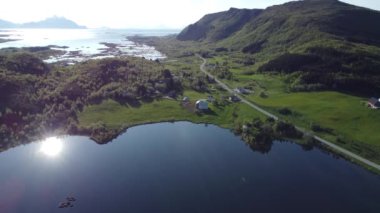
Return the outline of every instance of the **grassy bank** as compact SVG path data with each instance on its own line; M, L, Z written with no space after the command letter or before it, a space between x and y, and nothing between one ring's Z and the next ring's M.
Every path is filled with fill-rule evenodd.
M108 128L114 129L125 128L136 125L148 123L152 123L164 121L177 121L184 120L199 123L210 123L218 125L222 127L233 128L235 123L238 122L251 121L252 119L257 117L261 118L264 117L244 104L237 103L235 104L230 103L225 105L216 106L210 103L210 112L200 113L193 112L192 106L197 99L207 97L207 94L198 93L193 91L186 91L185 95L190 97L191 103L186 107L182 106L180 101L166 99L162 99L147 103L142 102L140 106L136 107L121 104L112 100L108 100L104 101L100 104L87 106L83 111L78 114L79 124L80 126L88 128L92 125L100 122Z

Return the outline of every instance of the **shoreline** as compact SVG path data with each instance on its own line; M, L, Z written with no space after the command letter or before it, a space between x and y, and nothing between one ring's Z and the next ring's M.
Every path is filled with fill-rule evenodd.
M322 152L336 159L342 159L348 162L356 165L365 169L373 174L380 175L380 171L373 167L371 167L345 155L333 149L318 141L314 141L313 143L308 143L301 139L284 138L282 139L275 139L271 142L278 142L283 143L283 142L297 145L303 148L311 148L311 150L317 148ZM241 134L236 134L232 128L224 127L216 123L208 122L210 123L193 121L191 119L185 120L187 119L181 119L179 120L164 120L158 121L152 122L154 121L143 122L138 124L134 124L124 128L116 135L112 139L107 142L100 142L95 138L89 135L83 134L68 134L68 136L81 136L86 137L96 143L100 145L105 145L112 142L120 136L124 134L128 134L128 130L132 128L145 126L146 125L151 125L165 123L170 123L172 124L180 122L184 122L193 124L198 125L212 125L219 128L229 131L236 136L247 146L250 145L244 141Z

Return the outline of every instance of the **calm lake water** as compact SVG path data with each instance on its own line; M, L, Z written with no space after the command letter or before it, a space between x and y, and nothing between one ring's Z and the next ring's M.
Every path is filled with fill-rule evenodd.
M139 45L125 38L128 36L140 35L145 36L163 36L180 32L177 30L149 30L107 29L5 29L0 31L0 35L8 39L14 39L15 41L0 43L0 48L15 47L24 47L45 46L52 45L65 46L68 48L54 48L56 49L66 51L65 55L57 57L53 56L49 59L44 61L49 63L63 60L77 62L89 59L128 55L143 57L150 59L161 59L167 57L152 47L145 45ZM106 47L103 43L106 42L118 45L111 51L105 51Z
M360 167L341 159L337 159L317 149L306 151L296 144L275 142L270 152L265 154L253 151L228 130L211 125L207 126L185 122L146 125L132 128L107 145L99 145L84 137L64 137L56 139L49 139L52 145L45 142L35 143L15 148L0 154L0 213L49 212L124 212L282 212L356 212L361 213L380 212L380 177L371 173ZM63 209L57 207L59 202L64 201L67 196L73 196L77 199L74 203L74 207Z

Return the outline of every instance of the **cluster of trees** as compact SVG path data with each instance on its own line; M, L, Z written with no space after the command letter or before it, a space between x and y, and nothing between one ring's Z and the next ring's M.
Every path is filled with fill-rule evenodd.
M237 124L235 128L235 133L241 135L242 139L250 146L252 150L261 152L262 153L268 153L271 149L274 140L280 140L284 138L295 139L299 139L303 137L303 133L296 129L295 126L290 123L283 121L276 121L272 118L269 118L264 121L258 118L254 118L251 122L248 122L243 125Z
M217 76L217 78L221 79L225 79L230 80L233 78L233 73L229 70L228 61L227 63L226 61L221 64L218 62L215 63L213 68L210 71Z
M207 92L209 92L209 83L215 83L214 79L209 78L211 77L206 76L202 73L198 72L198 73L191 71L193 70L188 69L184 69L180 71L180 75L182 82L183 87L197 91L202 93Z
M49 70L47 65L43 63L40 59L30 54L26 53L15 53L17 54L5 55L0 56L0 68L16 72L27 74L34 74L41 75L47 73Z
M370 94L374 95L380 93L380 78L378 74L380 67L380 56L366 52L356 52L354 53L339 51L333 48L319 47L312 47L304 54L299 54L287 53L276 58L261 66L258 70L262 72L268 71L285 73L289 75L290 86L293 91L308 91L330 89L360 93Z
M169 70L164 68L160 63L132 57L124 59L117 58L87 61L70 67L48 66L32 54L14 54L0 55L0 139L0 150L38 139L42 135L47 132L60 131L61 133L86 134L95 136L99 135L105 140L116 133L109 131L121 131L119 130L105 130L103 125L95 125L88 129L78 126L77 115L86 105L98 103L106 99L112 99L124 104L132 105L144 100L158 98L165 95L176 96L182 93L183 87L181 80Z
M115 59L104 59L100 61L90 61L82 63L74 68L78 74L72 77L66 82L60 85L57 89L58 95L62 97L66 97L71 100L82 99L90 103L96 103L109 98L122 102L135 102L142 98L155 98L169 93L175 96L182 91L182 85L180 79L172 74L170 70L163 68L158 62L154 62L133 58L127 60Z
M259 42L255 42L248 45L243 48L242 51L244 53L248 53L252 54L260 52L262 49L262 48L266 41L261 41Z

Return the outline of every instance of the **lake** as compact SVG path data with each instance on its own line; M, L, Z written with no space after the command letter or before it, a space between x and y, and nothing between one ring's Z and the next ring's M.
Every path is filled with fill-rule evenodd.
M131 56L144 57L152 60L165 58L166 56L158 51L153 47L142 44L137 44L125 38L128 36L140 35L141 36L163 36L178 33L178 30L142 30L120 29L4 29L0 31L0 35L7 39L15 40L8 42L0 43L0 48L17 47L29 47L55 45L54 49L61 50L66 52L64 55L52 56L44 62L51 63L62 61L78 62L90 59L94 59L118 56ZM117 44L114 48L110 49L103 43Z
M270 152L263 154L251 150L243 141L228 130L211 125L195 124L187 122L176 122L145 125L131 128L125 133L106 145L98 145L86 137L68 136L48 139L49 142L36 142L0 153L0 213L49 212L129 212L298 212L380 212L380 177L367 171L359 166L342 159L337 159L318 149L306 151L300 146L289 142L274 142ZM68 196L75 197L74 206L62 209L57 207Z

